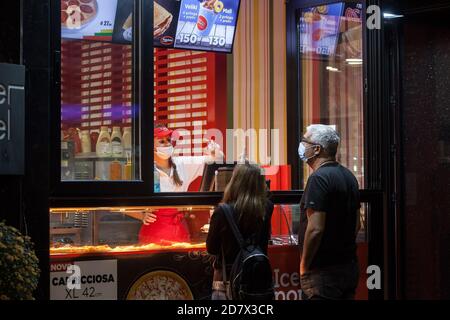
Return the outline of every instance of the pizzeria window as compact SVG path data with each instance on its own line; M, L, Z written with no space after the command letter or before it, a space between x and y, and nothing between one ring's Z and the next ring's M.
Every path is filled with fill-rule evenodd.
M335 4L305 8L297 12L296 53L300 83L293 89L299 96L295 103L287 104L287 90L295 84L286 82L288 70L286 59L286 18L285 7L276 2L254 1L242 1L233 51L227 58L215 53L164 50L155 55L155 119L155 124L162 124L174 131L171 142L175 147L173 161L179 160L179 173L189 185L181 188L167 186L167 174L156 168L160 177L158 190L162 192L199 191L222 191L230 178L232 165L244 159L260 164L265 170L267 179L272 191L302 190L310 173L306 165L301 164L297 152L299 138L308 125L319 123L330 125L339 132L342 140L337 159L352 171L358 179L361 189L365 186L365 155L363 96L363 41L362 4L357 2ZM201 167L206 158L213 162L218 159L209 155L218 143L226 162L222 167L220 162L213 168ZM196 163L189 167L192 174L185 173L184 161L195 159ZM260 12L257 16L251 12Z
M179 1L163 0L61 0L61 86L60 113L61 151L59 179L64 187L76 185L66 198L56 196L51 199L50 220L50 258L56 277L66 264L79 263L86 270L106 270L108 279L118 277L120 286L104 292L106 298L209 298L211 257L206 253L205 244L209 220L236 163L245 159L264 167L275 205L272 221L271 253L276 264L280 264L275 277L298 272L298 255L296 236L299 225L299 201L307 171L302 169L297 153L297 145L290 144L292 134L300 137L303 127L312 122L326 122L342 133L341 162L352 167L352 156L356 158L358 178L364 181L362 128L361 65L346 63L346 59L361 59L361 21L354 17L352 21L343 11L335 12L332 5L326 10L312 7L299 16L298 24L307 26L298 35L299 43L314 41L314 32L308 24L310 16L336 22L333 36L336 42L336 55L325 56L303 52L297 62L302 64L303 83L297 90L304 93L298 104L288 104L288 97L286 37L286 7L283 1L241 1L240 6L230 7L240 1L220 1L225 6L208 8L196 0L185 0L189 12L196 10L196 15L216 13L208 18L220 23L209 29L181 14ZM172 159L190 161L175 163L183 185L173 185L169 179L174 173L155 166L156 154L165 152L174 145ZM153 48L143 56L142 46L149 45L143 38L148 31L139 30L150 16L140 9L153 7ZM226 23L220 14L224 9L239 15L236 27ZM303 115L296 131L287 131L294 118L288 117L294 109ZM136 193L127 187L131 184L154 180L154 186L146 185ZM335 75L325 67L333 62L346 71ZM181 289L164 296L159 283ZM143 219L158 212L157 222L146 227ZM281 296L289 297L297 288L293 282ZM59 299L59 286L51 287L52 298ZM157 270L159 266L178 269L177 273ZM157 132L170 132L170 139L163 135L160 142ZM368 205L361 212L364 223L369 210ZM359 237L364 248L367 236L364 231ZM118 187L112 197L108 188L113 185ZM344 55L352 48L357 52L353 55ZM217 158L211 163L212 150ZM183 291L187 282L191 291ZM340 84L345 88L339 96ZM152 180L146 173L154 173Z
M136 69L141 69L135 48L137 33L132 31L143 23L134 21L137 0L93 1L61 0L61 141L60 180L64 182L149 182L152 173L154 186L147 185L140 192L146 194L200 192L221 192L230 179L233 166L244 159L262 165L271 191L303 190L309 171L300 162L297 152L299 138L309 124L324 123L336 128L342 139L338 160L355 173L362 189L365 184L365 160L362 67L363 62L361 4L356 2L304 8L296 13L299 77L301 81L295 89L299 96L295 103L288 103L292 83L287 83L286 16L285 7L276 3L244 1L233 6L226 0L224 8L207 8L205 3L192 2L153 1L153 24L153 57L147 58L153 66L152 74L146 74L148 81L153 76L153 83L143 82ZM188 20L195 7L195 17L203 10L219 10L211 18L216 24L210 30L199 30L198 19ZM146 87L153 90L152 113L141 107L140 91L149 92ZM162 151L174 146L167 171L158 162L159 146ZM150 128L165 127L172 135L158 140ZM261 12L256 20L253 11ZM185 36L194 41L184 42ZM214 37L222 39L215 44ZM174 178L175 174L179 176L177 184Z
M61 181L132 181L141 179L139 134L140 130L140 108L136 101L134 77L136 60L134 54L132 42L133 10L133 1L107 1L85 0L61 0L61 141Z

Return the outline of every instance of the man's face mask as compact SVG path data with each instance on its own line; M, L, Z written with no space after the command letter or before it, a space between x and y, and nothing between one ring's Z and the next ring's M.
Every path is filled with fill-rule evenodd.
M310 157L306 157L306 151L310 149L315 147L314 145L307 148L304 145L302 141L299 146L298 153L300 158L303 162L307 162L309 160L317 156L315 154Z

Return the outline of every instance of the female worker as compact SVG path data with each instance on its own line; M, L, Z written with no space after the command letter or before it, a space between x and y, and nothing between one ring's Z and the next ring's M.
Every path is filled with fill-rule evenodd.
M210 154L206 156L186 157L178 157L174 156L174 148L172 142L172 137L173 131L164 126L160 125L154 129L154 166L159 178L161 192L187 192L190 184L198 177L202 175L205 163L210 162L223 161L223 154L216 143L210 142L207 149ZM139 240L141 244L154 243L160 243L161 241L178 242L190 242L190 237L186 222L183 214L174 208L160 209L153 213L145 213L143 220L143 225L140 231Z

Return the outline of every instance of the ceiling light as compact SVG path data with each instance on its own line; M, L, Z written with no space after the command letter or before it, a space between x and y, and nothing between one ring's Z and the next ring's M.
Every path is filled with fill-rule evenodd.
M393 19L400 18L404 17L404 15L400 15L386 12L384 13L383 14L384 18L387 19Z

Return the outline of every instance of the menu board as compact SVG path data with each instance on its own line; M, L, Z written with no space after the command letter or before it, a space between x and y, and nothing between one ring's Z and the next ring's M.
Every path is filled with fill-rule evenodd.
M231 52L233 45L239 9L240 1L232 0L182 0L175 43L175 47L185 49L193 49L210 51Z
M117 6L117 0L61 0L61 26L62 38L69 39L78 39L100 41L111 41L113 33Z
M239 9L240 0L153 0L154 8L153 42L155 47L224 52L231 52L234 40ZM131 44L133 39L133 0L61 0L62 9L61 13L62 31L62 38L104 41L111 41L115 43Z
M305 55L310 54L315 54L319 56L333 56L335 53L340 31L339 32L340 22L343 14L344 6L344 2L319 6L302 10L302 15L300 19L300 52Z

